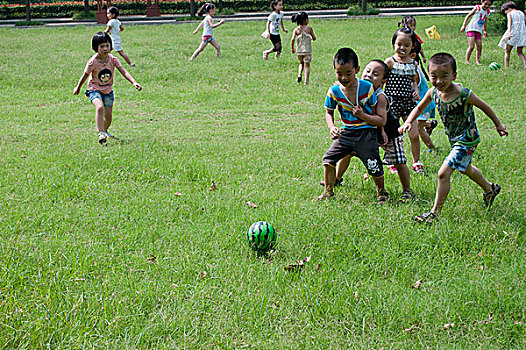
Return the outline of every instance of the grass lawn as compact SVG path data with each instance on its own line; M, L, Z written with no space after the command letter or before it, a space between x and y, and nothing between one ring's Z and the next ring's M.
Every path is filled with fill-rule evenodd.
M386 175L386 186L394 200L378 207L372 181L363 181L364 166L354 159L334 200L318 203L310 201L321 193L322 157L331 142L325 123L323 103L327 89L335 80L331 59L339 47L349 46L356 49L363 67L369 59L392 56L391 38L399 19L359 19L310 22L319 40L315 42L310 86L296 84L297 59L289 53L290 32L282 36L285 49L280 61L260 59L270 42L260 37L264 22L228 23L214 30L224 58L220 60L210 46L193 62L187 61L200 42L200 35L190 35L197 25L127 26L122 35L124 50L138 66L129 71L144 88L140 93L116 72L113 134L119 138L102 147L97 142L93 108L86 97L71 94L90 56L95 27L0 29L0 79L2 112L0 131L0 349L185 349L301 349L526 348L525 171L526 111L525 89L526 73L515 54L510 69L492 73L487 66L491 61L503 62L504 51L496 47L502 33L491 33L483 48L483 67L463 65L467 40L459 31L462 17L422 17L416 29L422 37L425 28L435 23L444 39L424 42L427 57L442 50L452 53L459 61L458 80L491 105L511 133L507 138L499 137L488 117L477 110L478 125L483 139L472 161L490 181L501 183L503 189L490 211L482 207L482 190L457 172L440 222L429 226L414 224L410 218L432 208L438 172L449 146L441 124L432 137L442 152L437 155L422 152L429 175L410 178L420 200L402 205L396 201L402 192L397 176ZM257 258L247 247L245 232L257 220L271 221L278 231L277 248L270 258ZM285 266L311 256L301 274L285 271ZM218 188L208 192L213 179Z

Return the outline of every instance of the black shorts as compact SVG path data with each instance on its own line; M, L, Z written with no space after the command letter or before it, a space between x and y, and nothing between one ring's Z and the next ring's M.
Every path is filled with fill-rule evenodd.
M282 51L282 47L281 38L279 34L270 34L270 39L274 46L272 50L272 52L280 52Z
M346 129L342 129L340 133L340 138L335 140L329 149L325 154L323 158L323 164L325 165L336 166L337 162L348 155L355 156L359 158L365 166L369 174L374 177L381 177L384 173L381 159L379 153L377 138L377 132L375 128L368 128L364 129L358 129L352 130Z

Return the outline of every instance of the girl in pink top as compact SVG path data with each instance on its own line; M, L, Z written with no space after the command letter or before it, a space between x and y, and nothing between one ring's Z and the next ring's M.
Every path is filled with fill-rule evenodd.
M486 20L490 13L490 8L493 2L492 0L482 0L480 5L476 5L465 18L460 30L461 32L465 31L468 39L468 48L466 52L466 59L465 63L469 64L470 57L476 45L476 64L481 65L480 61L482 49L482 37L487 38L486 24ZM470 19L472 20L468 23Z
M98 132L98 140L100 144L106 143L106 139L113 136L108 132L112 119L112 109L114 98L112 89L114 68L118 69L120 73L140 91L142 88L134 79L129 72L126 71L117 58L111 55L112 45L111 37L106 32L98 32L92 39L92 47L96 54L89 59L83 74L74 90L74 95L78 95L82 86L90 75L91 75L85 95L89 97L90 101L96 107L95 116Z

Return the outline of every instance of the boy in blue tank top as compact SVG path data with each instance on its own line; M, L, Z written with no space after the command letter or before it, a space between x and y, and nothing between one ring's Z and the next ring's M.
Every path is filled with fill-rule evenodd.
M356 78L356 75L359 71L358 58L355 52L349 48L340 48L334 58L333 63L338 83L329 88L325 102L326 113L325 118L331 137L334 141L329 149L323 157L324 173L324 192L316 199L320 200L332 197L336 174L335 168L338 161L348 155L357 156L365 166L369 174L374 180L377 192L378 202L382 204L388 200L388 194L384 187L384 177L383 168L378 149L376 126L384 126L386 119L385 115L375 115L373 111L376 104L376 98L372 84L367 81ZM341 131L334 123L334 109L338 109L342 124Z
M497 184L488 182L479 170L471 164L472 155L480 141L480 137L475 121L473 106L479 107L492 121L500 136L507 136L508 132L489 105L474 94L471 90L453 82L456 78L456 62L453 56L447 53L437 53L429 60L428 67L431 82L434 88L429 90L399 130L403 132L410 130L412 121L416 119L433 100L436 104L452 149L438 172L438 185L434 205L431 211L415 217L415 221L431 223L437 219L450 190L450 180L455 169L466 175L484 190L483 199L485 206L489 207L502 188Z

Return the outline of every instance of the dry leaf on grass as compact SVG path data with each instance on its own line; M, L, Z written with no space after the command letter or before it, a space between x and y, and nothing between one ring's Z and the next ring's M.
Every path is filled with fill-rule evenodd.
M357 300L359 299L359 294L357 289L354 294L354 299Z
M408 333L413 333L415 331L420 329L419 324L417 323L413 324L410 327L403 330L403 333L410 332Z
M447 329L445 330L452 328L454 328L455 324L453 323L448 324L450 323L446 324L444 324L444 329Z
M421 287L422 283L422 279L418 280L411 286L411 288L418 289Z
M298 181L300 179L296 177L292 179L295 181Z
M369 181L370 179L370 178L368 173L364 173L363 178L364 181Z
M212 191L216 190L216 185L214 180L212 180L211 186L208 190L208 191Z
M152 254L150 254L148 258L145 259L151 262L155 262L157 258L157 257Z
M27 158L27 156L23 154L22 153L21 158L25 158L23 159Z
M207 272L203 270L200 272L200 278L202 279L206 277L207 277Z
M250 201L248 201L247 200L246 205L252 208L257 208L258 206L252 202Z
M174 195L177 196L183 196L183 194L179 192L175 192Z
M295 264L291 264L284 267L285 271L296 272L301 272L307 262L309 262L311 258L309 255L308 257L307 257L300 261L296 261L296 263Z

